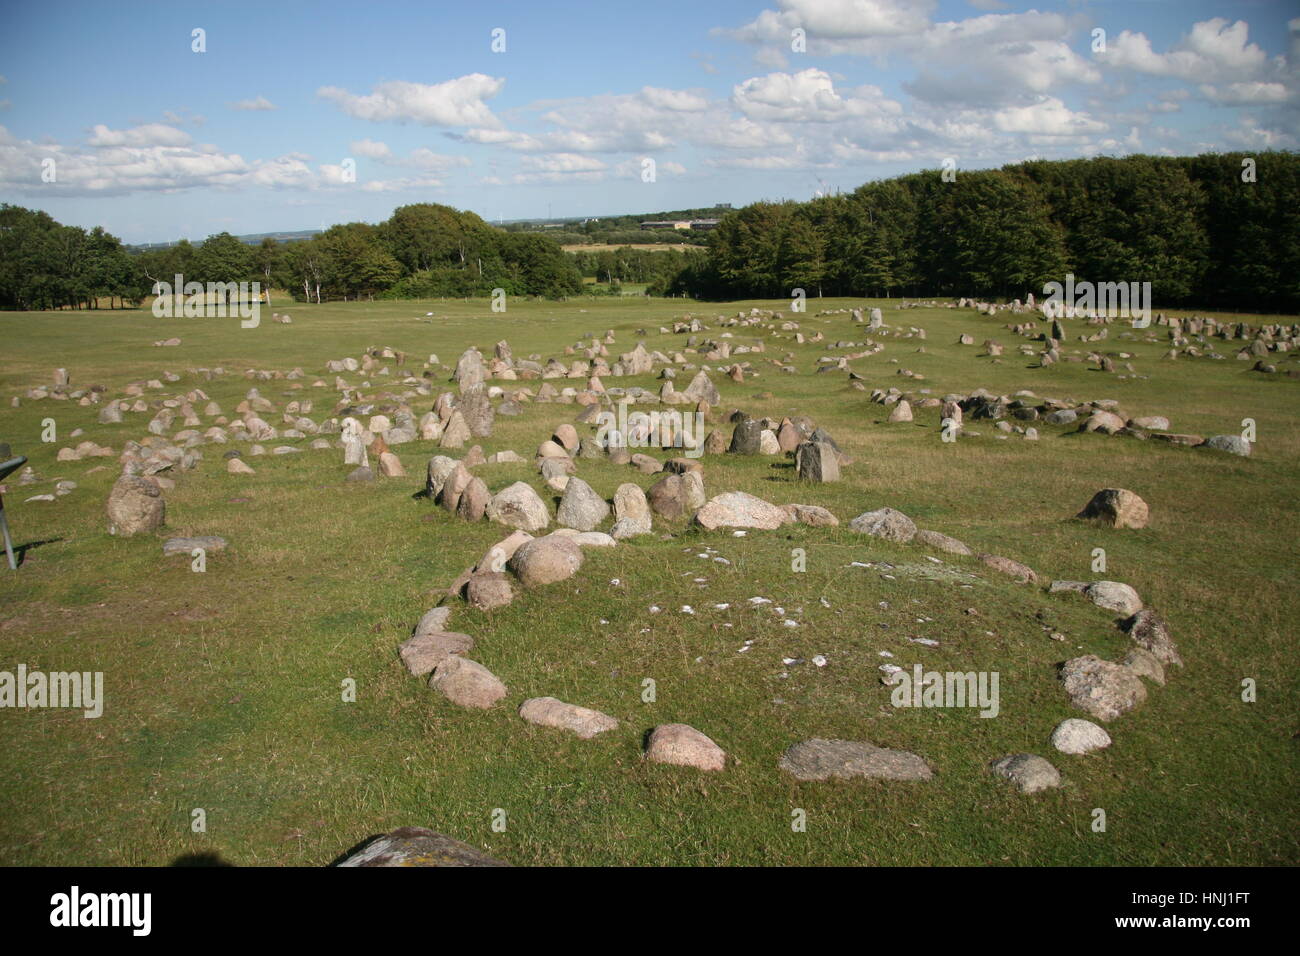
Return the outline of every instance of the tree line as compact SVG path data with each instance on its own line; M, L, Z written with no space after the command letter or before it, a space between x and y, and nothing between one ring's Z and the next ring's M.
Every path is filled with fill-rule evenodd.
M381 224L352 223L336 225L308 240L280 244L270 237L253 247L224 231L197 244L184 240L168 247L134 251L98 226L90 231L60 224L44 212L0 204L0 309L96 308L104 298L112 305L135 305L153 293L155 282L172 282L177 274L199 283L259 282L264 290L285 289L298 301L323 301L369 297L404 298L487 296L500 287L510 296L560 297L582 292L582 279L575 262L548 236L507 232L490 226L475 214L432 203L402 206Z
M1042 285L1070 274L1091 282L1150 281L1157 305L1282 312L1300 312L1300 157L1291 152L1254 153L1214 154L1177 158L1145 156L1026 162L988 171L923 172L865 184L851 193L821 197L805 202L758 202L728 214L710 235L706 255L693 260L667 284L667 292L706 299L787 298L799 287L809 296L974 296L1007 299L1041 294Z

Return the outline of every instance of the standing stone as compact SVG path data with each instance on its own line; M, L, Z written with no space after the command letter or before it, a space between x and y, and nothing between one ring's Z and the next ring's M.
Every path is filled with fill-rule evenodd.
M841 480L838 455L828 443L808 441L800 443L796 449L796 468L798 476L801 480L821 483Z
M490 493L484 481L476 476L472 476L464 488L456 505L456 514L464 520L473 521L482 520L491 497Z
M717 406L721 401L720 394L705 372L701 370L695 376L682 394L692 402L706 401L710 406Z
M611 532L612 537L620 540L650 533L652 526L652 521L650 507L644 491L638 485L631 483L623 483L616 491L614 497L614 507L615 523Z
M380 473L386 477L394 478L399 477L406 477L406 473L402 464L397 455L389 451L380 454L379 463L379 467Z
M154 531L165 523L165 504L158 484L146 478L132 475L124 475L116 481L107 500L108 532L112 535L127 536Z
M446 456L438 455L430 458L426 471L426 494L430 499L437 500L447 480L457 465L456 460Z
M476 348L471 347L464 352L458 360L454 377L462 392L472 386L482 383L484 379L483 363L482 356Z
M453 416L457 413L462 417L472 437L483 438L491 436L495 413L487 395L487 386L481 382L462 388L462 397Z
M445 448L460 449L473 435L459 408L453 410L443 430L439 443L439 447Z
M889 423L901 423L912 422L914 419L910 403L906 400L899 400L889 414L888 419Z
M646 494L653 512L661 517L672 520L691 516L706 503L702 473L693 471L679 474L672 474L661 479L650 487Z
M580 478L572 477L567 484L557 511L557 522L562 526L572 528L579 531L593 531L608 515L610 509L605 500L593 490L589 484Z
M728 452L735 454L755 455L761 452L763 427L761 421L746 418L739 422L734 429Z

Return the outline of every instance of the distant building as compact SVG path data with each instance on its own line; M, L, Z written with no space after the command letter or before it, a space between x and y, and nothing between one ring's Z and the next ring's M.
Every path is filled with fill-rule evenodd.
M710 219L699 219L690 221L690 228L694 231L708 231L717 228L720 220L715 217Z
M641 230L659 230L668 229L689 230L691 227L691 221L687 220L665 220L661 221L643 221L640 225Z

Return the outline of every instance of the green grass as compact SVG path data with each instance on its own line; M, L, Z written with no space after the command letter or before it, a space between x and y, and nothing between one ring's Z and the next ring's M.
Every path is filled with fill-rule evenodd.
M579 575L488 614L457 607L452 626L476 637L475 656L508 684L510 696L489 713L457 709L403 670L394 649L452 579L505 533L498 525L468 525L413 497L433 448L423 441L396 447L412 478L351 486L339 450L252 459L256 476L226 475L219 445L167 495L166 533L123 540L106 535L103 502L119 469L114 458L55 463L73 428L116 450L145 434L143 413L113 427L96 424L97 405L9 399L67 366L75 385L105 384L110 394L171 369L183 378L167 392L201 387L229 413L251 385L275 403L310 396L317 422L330 415L336 393L309 387L327 361L384 344L407 352L414 375L431 352L450 365L464 348L509 339L516 357L561 355L564 346L613 327L615 356L638 342L670 352L686 341L657 331L689 310L706 319L767 303L701 304L629 298L562 303L518 302L498 316L482 301L283 306L295 322L241 330L237 320L157 320L147 312L0 315L0 432L46 481L5 494L17 542L35 543L18 573L0 572L0 668L104 670L106 713L1 709L0 863L163 865L189 853L215 852L236 865L325 864L365 837L403 825L428 825L518 864L1296 864L1298 852L1295 636L1299 381L1249 372L1246 361L1160 360L1165 340L1102 343L1134 352L1140 378L1123 380L1068 363L1040 370L1018 355L1005 321L956 310L886 310L886 321L926 328L927 340L882 337L884 352L852 363L872 387L950 391L1030 389L1043 398L1118 399L1129 414L1167 414L1176 432L1233 433L1254 417L1260 439L1251 459L1040 426L1041 441L998 440L990 423L967 423L982 436L941 443L934 409L896 426L840 373L812 374L823 346L769 333L758 376L741 385L714 374L726 411L811 415L856 459L839 485L800 486L783 460L705 457L706 487L826 506L842 520L887 504L976 547L1026 562L1048 578L1090 579L1093 548L1107 549L1109 578L1129 582L1169 620L1187 663L1137 711L1107 725L1115 745L1088 758L1055 754L1046 737L1071 710L1053 665L1083 652L1120 657L1127 642L1105 613L1080 600L1015 585L969 560L943 557L949 577L934 582L923 549L890 545L840 529L711 534L670 526L610 551L592 551ZM858 738L922 753L938 773L931 783L796 782L776 769L782 751L809 736ZM1000 672L1002 714L891 708L877 668L886 649L901 666ZM720 775L645 764L639 756L647 730L675 720L709 733L735 760ZM545 694L612 713L621 727L589 742L520 721L518 703ZM1117 532L1070 519L1094 492L1114 485L1138 491L1152 507L1149 529ZM988 761L1018 750L1047 755L1065 776L1062 790L1022 798L988 774ZM498 423L483 449L531 453L577 406L538 404ZM184 557L162 558L160 541L173 534L222 534L231 544L196 575ZM608 498L622 481L652 482L632 470L583 459L578 472ZM866 338L846 314L799 319L831 341ZM519 478L544 487L527 464L477 468L493 490ZM962 331L1009 346L1000 364L954 342ZM241 371L298 367L307 379L251 383ZM792 630L747 599L766 595L804 623ZM63 477L80 486L55 502L23 502ZM790 350L800 374L783 375L766 361ZM186 369L218 366L232 372L207 384ZM1258 703L1240 702L1242 678L1258 681ZM190 833L190 811L207 810L207 834ZM44 418L56 419L60 441L39 443ZM893 581L852 561L894 564ZM791 832L793 809L808 811L807 833ZM807 550L807 572L791 573L794 547ZM1107 810L1107 833L1090 831L1095 807ZM356 680L357 703L342 703L340 683ZM656 681L656 702L641 702L644 679ZM490 828L495 808L508 815L505 833ZM827 667L781 662L822 654ZM810 311L865 303L822 299ZM695 557L711 547L731 565ZM150 346L176 334L180 348Z

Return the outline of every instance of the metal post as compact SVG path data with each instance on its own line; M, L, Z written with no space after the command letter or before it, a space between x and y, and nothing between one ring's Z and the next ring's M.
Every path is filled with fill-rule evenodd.
M3 536L4 545L10 570L16 570L17 566L12 546L12 542L8 525L3 506L3 497L0 495L0 532Z

